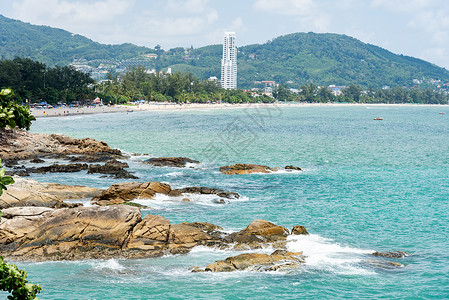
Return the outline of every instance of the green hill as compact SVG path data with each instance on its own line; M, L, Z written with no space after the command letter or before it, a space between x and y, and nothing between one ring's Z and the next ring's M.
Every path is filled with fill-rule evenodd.
M294 33L276 38L264 44L251 45L240 47L238 53L238 84L242 87L250 86L254 81L271 80L281 83L291 82L290 86L296 86L306 83L313 83L321 85L344 85L357 84L379 88L385 85L396 86L413 86L413 79L431 78L449 82L449 71L428 62L412 57L395 54L377 46L367 44L345 35L333 34L301 33ZM193 72L198 74L197 67L206 68L209 64L214 70L215 74L219 74L220 56L216 54L221 52L221 46L217 45L197 49L193 51L199 59L190 62L194 67Z
M378 88L385 85L394 86L413 86L413 79L435 79L449 82L449 71L428 62L416 58L395 54L380 47L364 43L348 36L336 34L295 33L276 38L264 44L243 46L238 49L238 86L242 88L254 87L256 81L274 81L294 87L307 83L313 83L319 85L342 85L359 84L363 86ZM146 68L166 69L170 67L175 71L190 72L203 79L213 76L220 76L222 45L212 45L195 49L173 48L168 51L156 50L131 44L113 45L105 45L66 31L45 26L37 26L0 16L0 59L11 59L17 56L29 58L43 62L50 66L59 65L64 66L76 59L85 59L92 69L98 68L100 64L99 60L114 60L123 61L112 64L110 71L116 71L112 68L124 68L144 62ZM143 60L138 57L146 53L159 53L158 59Z
M46 26L38 26L16 20L10 19L0 15L0 59L12 59L15 57L24 57L43 62L49 66L60 65L62 66L67 65L75 59L84 59L88 60L101 59L129 59L147 53L151 53L155 51L145 47L140 47L129 43L118 45L107 45L98 43L80 35L73 34L67 31Z

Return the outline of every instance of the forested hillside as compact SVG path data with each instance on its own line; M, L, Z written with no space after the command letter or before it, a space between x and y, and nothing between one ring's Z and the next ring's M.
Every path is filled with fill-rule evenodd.
M57 65L64 66L72 62L73 59L84 59L88 60L101 59L129 59L147 53L155 52L154 50L144 47L140 47L129 43L118 45L106 45L95 42L83 36L71 33L67 31L46 26L38 26L16 20L10 19L0 15L0 59L12 59L16 57L24 57L40 61L51 66Z
M297 88L304 84L313 83L317 85L346 85L357 84L363 87L379 88L383 86L413 86L413 79L434 79L449 83L449 72L445 69L416 58L395 54L380 47L364 43L348 36L337 34L295 33L276 38L266 43L238 47L238 87L243 88L257 87L257 81L275 81L293 88ZM212 45L195 49L178 47L166 50L156 47L152 49L129 44L115 45L106 45L95 42L82 36L46 26L37 26L0 16L0 59L12 59L18 56L40 61L50 66L58 65L62 66L69 65L75 58L90 66L90 72L120 72L124 69L142 64L148 69L165 70L170 67L173 71L190 72L203 80L213 76L220 77L220 69L222 50L222 45ZM150 53L157 54L157 58L146 58L141 55ZM105 63L100 60L112 60Z

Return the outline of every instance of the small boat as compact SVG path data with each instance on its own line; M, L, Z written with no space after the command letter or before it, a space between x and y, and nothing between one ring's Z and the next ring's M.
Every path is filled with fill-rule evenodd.
M375 118L373 119L375 120L383 120L383 118L379 117Z
M444 112L439 112L439 114L444 115L446 113Z

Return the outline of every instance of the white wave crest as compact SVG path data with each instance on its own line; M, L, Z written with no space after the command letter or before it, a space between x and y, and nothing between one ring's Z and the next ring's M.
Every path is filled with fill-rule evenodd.
M313 234L309 235L292 235L288 237L287 247L289 251L298 252L302 251L306 258L306 266L312 269L326 271L341 274L361 275L366 274L375 274L370 270L368 270L361 267L361 263L366 260L365 255L373 253L374 251L343 246L332 240Z

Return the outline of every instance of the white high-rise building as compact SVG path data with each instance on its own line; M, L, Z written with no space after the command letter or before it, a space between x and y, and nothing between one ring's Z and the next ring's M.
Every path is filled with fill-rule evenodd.
M235 43L235 32L226 32L224 36L223 47L223 54L221 70L221 84L224 89L237 89L237 49Z

